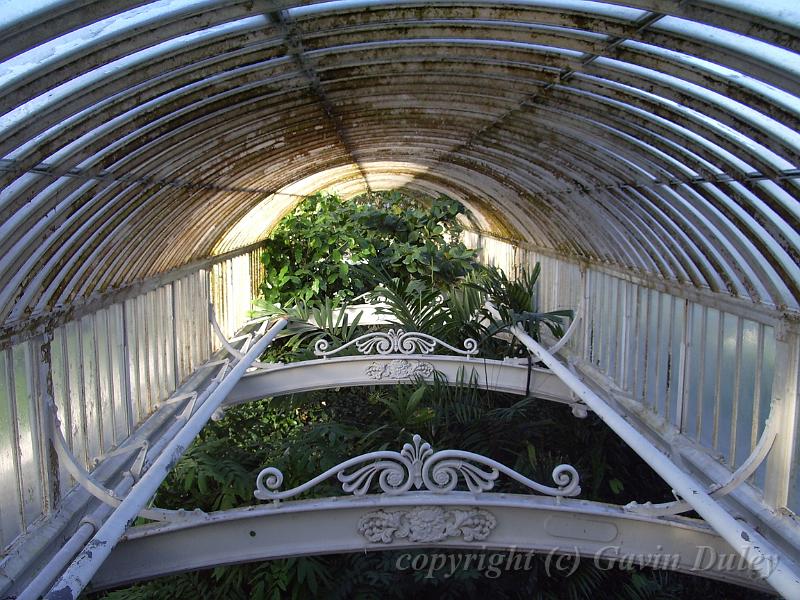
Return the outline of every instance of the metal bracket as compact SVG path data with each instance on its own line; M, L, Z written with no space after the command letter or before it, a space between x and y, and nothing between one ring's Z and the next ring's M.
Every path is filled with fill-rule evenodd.
M58 409L54 402L48 401L46 405L52 420L52 441L59 459L73 478L90 494L108 505L115 507L119 505L121 501L114 492L96 481L79 463L69 448L61 428L61 423L58 417ZM133 444L128 447L118 448L115 452L119 455L141 448L141 444Z
M216 318L214 305L209 302L209 320L215 334L220 341L222 346L237 362L243 358L254 338L253 334L246 334L242 336L238 336L229 340L225 336ZM262 336L266 331L266 327L270 323L269 319L261 320L261 324L257 332L257 336ZM252 362L252 367L263 368L268 368L272 366L268 363L264 363L256 360ZM240 339L245 339L242 350L238 350L233 346L231 342ZM259 322L257 320L252 322Z
M765 427L754 450L736 471L732 473L729 479L723 484L715 483L708 487L707 493L716 499L729 494L735 490L751 476L763 462L769 453L778 434L777 419L773 412L774 402L770 409L770 414L766 422ZM675 515L693 510L689 503L681 499L673 490L677 501L655 504L649 502L643 503L631 502L623 507L625 511L652 516L662 516ZM683 462L678 448L673 459L676 463Z
M114 508L118 507L124 499L116 495L114 491L97 482L87 470L81 466L72 452L69 448L61 428L61 423L58 417L58 409L54 402L50 401L45 404L52 420L52 440L60 462L81 487L100 501ZM96 459L95 462L115 456L120 456L140 450L128 472L128 476L137 481L141 477L149 445L145 439L124 445ZM174 519L178 511L154 508L140 510L139 516L156 521L170 521Z
M560 339L554 344L547 349L549 353L555 354L563 348L571 339L577 329L577 325L582 318L583 299L578 304L577 308L575 309L572 321L569 326Z

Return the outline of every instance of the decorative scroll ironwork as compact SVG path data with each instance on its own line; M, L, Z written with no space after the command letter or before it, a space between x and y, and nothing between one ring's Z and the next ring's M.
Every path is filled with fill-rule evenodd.
M478 342L472 338L468 338L463 342L464 350L456 348L439 339L424 333L414 332L406 332L402 329L392 329L386 332L373 332L361 336L329 351L330 342L323 338L316 342L314 352L316 356L326 357L334 355L351 346L355 346L359 353L366 355L374 353L383 355L394 354L431 354L437 346L441 346L453 352L470 357L478 353Z
M422 543L434 543L453 537L459 537L468 542L485 540L497 525L496 517L488 510L476 508L450 508L418 506L410 509L392 510L379 510L370 512L361 517L358 524L358 532L370 542L388 544L397 539L406 539L411 542Z
M565 464L557 465L551 476L558 487L549 487L531 480L508 467L491 459L474 453L457 450L446 450L434 452L430 444L423 441L419 435L413 435L413 443L406 443L400 452L388 451L371 452L345 461L301 485L286 491L279 491L283 481L283 473L275 467L265 468L257 475L255 497L262 500L280 500L299 495L334 475L341 481L343 491L358 496L367 494L376 476L379 487L387 495L398 495L408 492L411 488L422 489L437 493L446 493L454 490L461 479L469 490L475 495L491 489L500 472L530 489L541 494L553 496L574 496L580 493L579 475L573 466ZM348 473L347 469L370 462Z

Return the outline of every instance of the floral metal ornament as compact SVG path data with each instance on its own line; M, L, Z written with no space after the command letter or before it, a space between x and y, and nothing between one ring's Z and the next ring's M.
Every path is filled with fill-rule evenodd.
M371 378L376 380L387 379L409 379L417 377L430 378L434 372L434 368L432 364L428 362L403 359L389 362L379 363L376 361L372 362L366 369L366 374Z
M262 500L280 500L296 496L336 474L344 492L360 496L368 493L375 479L382 492L389 495L397 495L405 493L412 489L443 493L453 491L462 479L470 493L478 494L493 488L495 479L502 473L532 490L541 494L552 496L574 496L580 494L579 475L573 466L565 464L557 465L551 476L558 487L549 487L531 480L503 464L475 453L457 450L446 450L434 452L430 444L423 441L419 435L414 435L411 443L405 443L400 452L388 451L371 452L345 461L301 485L286 491L279 491L284 479L281 471L273 467L264 468L256 478L255 497ZM351 472L346 471L368 462Z
M440 542L448 538L459 537L468 542L486 540L497 525L496 517L488 510L477 508L450 508L418 506L410 509L392 510L379 510L370 512L361 517L358 524L358 532L370 542L388 544L397 539L406 539L411 542L424 543Z

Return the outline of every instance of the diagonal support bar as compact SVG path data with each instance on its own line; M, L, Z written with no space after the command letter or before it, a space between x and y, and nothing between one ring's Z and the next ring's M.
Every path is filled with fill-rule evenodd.
M110 554L128 527L153 495L183 454L252 363L259 357L289 321L280 318L262 338L258 340L196 411L165 448L147 471L54 585L45 597L49 600L75 600Z
M752 527L736 519L717 503L697 481L678 467L618 413L604 400L594 392L554 356L516 324L509 329L527 348L557 376L652 468L722 537L739 553L752 569L759 573L773 588L790 600L800 600L800 574L777 549L773 547ZM493 303L487 301L486 307L496 320L501 318Z

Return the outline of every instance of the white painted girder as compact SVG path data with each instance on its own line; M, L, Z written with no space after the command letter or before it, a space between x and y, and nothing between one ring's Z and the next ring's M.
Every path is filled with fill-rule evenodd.
M637 568L643 563L765 590L764 581L753 578L750 569L740 567L733 549L710 529L694 520L677 518L650 518L631 515L616 507L595 502L487 492L477 497L465 491L443 495L427 492L413 492L401 496L369 495L361 497L340 497L267 504L213 513L187 513L183 521L137 527L129 530L92 581L92 589L103 589L172 573L220 565L297 556L387 550L441 550L470 553L512 550L518 554L533 552L544 556L554 574L566 574L576 563L587 562L607 569L615 557L625 568ZM359 533L359 518L376 510L408 510L416 507L454 509L480 508L491 512L498 524L486 540L467 542L457 536L434 542L413 542L397 538L390 543L370 542Z
M448 385L469 385L472 380L478 388L525 396L529 371L525 359L515 359L503 361L440 355L416 355L394 354L323 358L250 371L236 385L223 405L230 406L259 399L315 390L355 386L408 384L417 378L430 382L434 380L432 370L445 377ZM586 407L575 402L568 388L548 370L534 367L530 371L530 396L575 406L576 411ZM432 371L419 369L419 365L430 365Z

